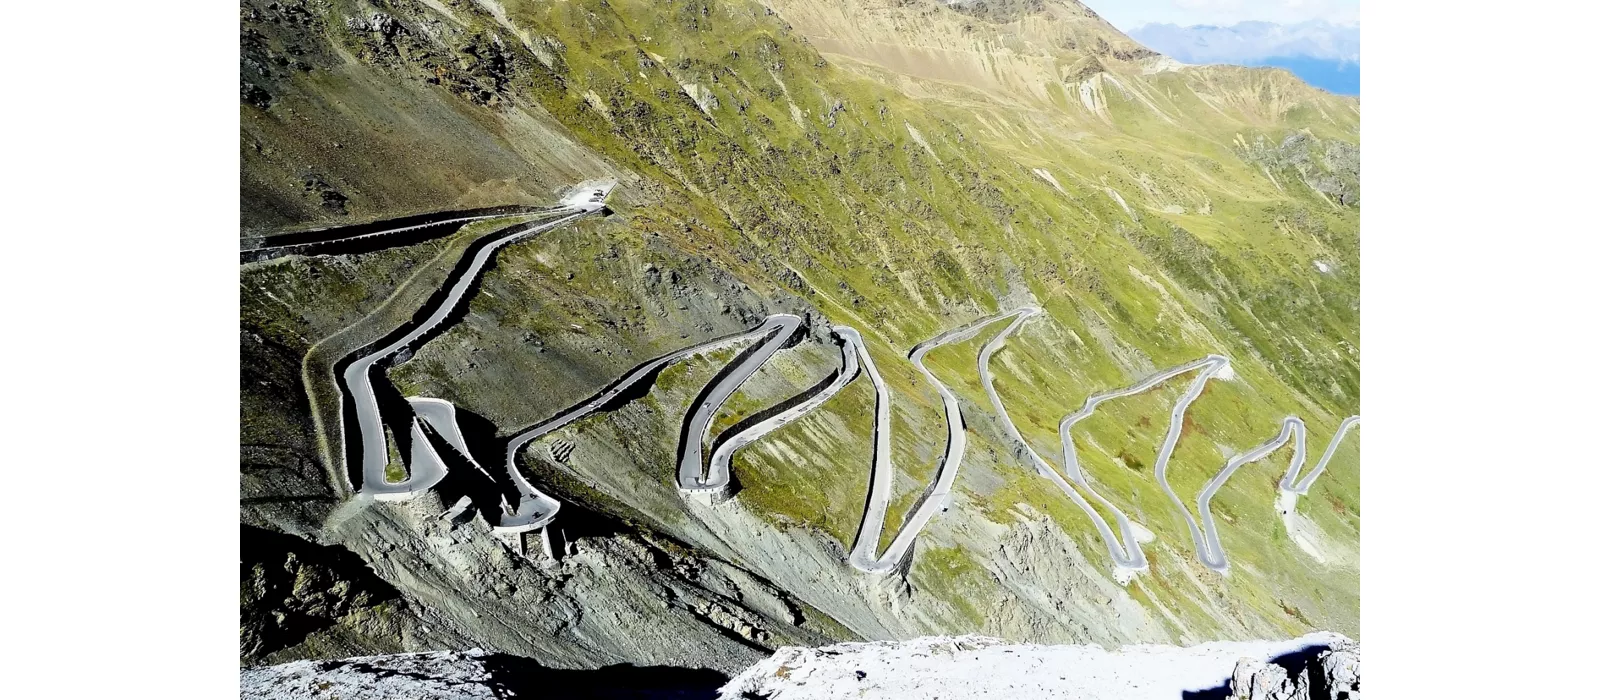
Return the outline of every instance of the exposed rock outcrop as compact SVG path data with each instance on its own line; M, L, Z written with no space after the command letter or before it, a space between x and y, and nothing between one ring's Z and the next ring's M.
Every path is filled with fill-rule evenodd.
M660 698L709 697L721 683L720 698L896 698L1087 697L1122 700L1228 695L1229 700L1359 700L1359 646L1336 633L1316 633L1291 640L1214 643L1185 648L1153 645L1132 646L1109 652L1097 646L1052 646L1015 644L988 637L929 637L900 642L853 643L820 648L787 647L730 680L714 671L662 667L614 666L591 671L550 669L523 658L478 650L369 656L333 661L303 661L240 671L241 700L265 699L322 700L549 697L582 698ZM1230 678L1227 671L1231 658L1239 658Z
M396 700L466 700L546 697L626 699L696 697L707 697L726 676L710 671L671 668L622 666L588 671L568 671L546 668L526 659L477 650L358 657L333 661L298 661L270 667L241 670L240 700Z
M849 643L820 648L785 648L737 676L721 689L721 698L879 698L883 699L936 697L948 700L1002 697L1079 697L1118 700L1219 696L1231 692L1235 700L1329 700L1359 698L1359 646L1339 634L1323 632L1283 641L1219 642L1184 648L1158 645L1137 645L1109 651L1097 646L1015 644L988 637L929 637L900 642Z
M1314 647L1303 653L1269 661L1248 657L1240 659L1231 678L1229 700L1360 700L1360 646L1343 639L1325 648Z
M340 627L331 634L318 635L319 640L342 636L371 637L392 608L403 608L398 591L374 574L358 556L342 547L317 545L295 537L241 524L240 601L240 657L247 661L271 660L274 652L301 644L318 632Z
M1357 145L1337 139L1319 139L1307 130L1288 133L1276 147L1258 134L1254 142L1240 150L1242 158L1283 176L1274 182L1286 183L1298 178L1310 189L1341 205L1355 206L1360 204L1360 155Z

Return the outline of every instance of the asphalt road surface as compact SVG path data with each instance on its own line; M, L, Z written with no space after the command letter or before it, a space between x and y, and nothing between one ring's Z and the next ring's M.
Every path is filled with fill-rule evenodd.
M529 486L516 464L517 455L530 444L548 434L600 411L612 404L616 399L639 383L653 376L663 368L690 356L737 344L761 336L774 321L769 318L768 323L746 332L716 339L671 352L637 366L590 398L514 434L509 438L504 459L504 471L523 495L517 507L508 511L502 519L502 529L521 530L537 529L549 523L559 511L560 503Z
M941 334L915 346L909 354L910 361L936 389L942 400L947 426L947 444L934 481L918 500L901 529L881 556L875 556L892 492L891 429L891 396L860 336L851 329L837 329L854 342L877 393L874 426L874 452L866 511L850 556L850 564L863 572L884 573L897 569L917 537L935 513L945 510L966 448L965 423L955 396L923 363L927 353L941 346L971 338L988 325L1022 312L1018 310L984 318Z
M704 451L712 419L730 396L779 350L786 346L802 323L801 317L790 314L776 314L769 317L757 330L765 339L751 352L740 356L703 391L689 408L679 446L677 475L680 490L687 493L713 493L723 491L730 481L727 463L723 463L720 470L707 470Z
M854 330L846 327L835 327L835 336L841 344L842 368L833 375L832 380L816 394L789 408L765 419L726 435L712 453L709 470L712 475L722 474L725 481L730 471L731 460L737 451L770 433L818 408L859 375L860 369L856 340L838 332L841 328L854 334Z
M430 455L431 443L419 453L415 438L413 442L413 456L422 459L422 468L412 467L410 476L399 482L390 482L385 474L389 459L387 438L372 381L372 368L434 329L449 318L493 256L506 245L560 226L602 209L610 187L592 187L579 190L567 198L558 209L564 213L554 220L527 228L484 247L473 257L437 309L423 321L414 325L411 330L382 348L352 362L344 371L344 385L352 396L358 433L362 480L361 494L383 500L405 499L433 487L443 478L445 472L436 455ZM424 443L428 440L418 420L413 420L410 427L414 438L420 434Z
M1359 415L1346 418L1339 427L1313 471L1299 484L1293 483L1306 458L1306 427L1303 421L1294 415L1286 417L1278 435L1246 452L1228 459L1222 470L1204 486L1198 497L1198 504L1203 525L1198 528L1192 518L1187 521L1201 561L1207 567L1220 572L1226 572L1229 565L1217 532L1210 508L1210 501L1231 475L1242 466L1265 458L1294 438L1294 453L1285 476L1280 483L1280 490L1304 496L1314 481L1325 469L1332 456L1350 428L1358 424L1360 419Z
M1091 518L1118 571L1139 571L1149 566L1137 538L1142 529L1095 489L1083 469L1070 431L1106 401L1145 392L1178 375L1200 370L1171 411L1168 432L1157 454L1154 471L1157 482L1185 518L1202 564L1226 572L1228 565L1210 509L1211 499L1239 467L1263 459L1294 438L1294 457L1279 486L1282 493L1304 495L1323 472L1349 430L1359 424L1359 415L1345 419L1313 470L1303 478L1298 475L1305 461L1305 424L1294 416L1286 417L1278 436L1229 460L1200 492L1198 523L1167 481L1167 472L1187 410L1211 378L1231 374L1228 358L1216 354L1159 372L1127 387L1094 395L1059 423L1064 468L1059 472L1022 437L997 393L988 364L1012 333L1043 311L1030 305L946 331L914 347L907 357L940 395L947 426L947 442L935 475L882 555L876 555L892 493L892 396L858 331L841 325L833 329L841 348L842 368L810 397L792 396L793 405L754 423L737 427L714 443L709 462L704 458L711 422L731 395L792 340L803 320L791 314L775 314L751 330L684 348L641 364L592 397L510 437L501 474L491 473L472 457L449 401L409 396L410 415L404 427L411 437L408 478L394 483L386 478L390 450L371 377L375 366L417 342L449 318L495 254L505 246L601 210L612 184L579 188L557 207L519 213L484 210L410 218L394 229L368 224L355 235L287 244L277 248L359 239L466 221L547 212L554 220L529 225L483 247L468 262L435 311L395 340L350 364L342 374L353 401L363 481L361 495L381 500L403 500L435 486L448 472L435 442L441 440L494 482L512 484L518 495L514 505L502 496L501 530L524 531L545 527L559 511L561 503L533 487L516 467L515 458L526 445L577 420L606 409L637 384L655 376L662 368L692 355L755 340L760 341L729 364L702 391L685 415L678 453L677 482L686 496L721 492L731 482L731 461L737 451L822 406L864 371L875 388L873 451L866 507L848 562L862 572L882 574L902 568L905 556L934 514L950 506L951 490L966 450L965 422L956 396L925 365L926 355L939 347L972 338L995 321L1013 319L979 350L978 375L1003 428L1040 474L1050 479ZM1114 517L1116 533L1084 494ZM269 252L270 246L245 252Z
M1090 519L1105 544L1114 566L1119 569L1134 571L1147 569L1148 562L1140 547L1131 522L1118 508L1094 490L1077 467L1077 461L1070 442L1066 437L1071 425L1063 421L1062 436L1071 485L1022 437L995 389L989 366L992 355L1002 347L1005 339L1025 322L1042 311L1035 307L1023 307L1015 320L987 343L979 355L978 366L980 379L1002 426L1013 440L1020 445L1038 473L1054 482ZM1080 487L1115 516L1121 535L1120 541L1097 510L1079 492ZM1093 404L1086 408L1092 413Z
M436 236L447 235L454 229L471 222L510 217L561 214L567 205L553 207L525 206L507 206L469 210L431 213L375 222L310 231L297 232L244 241L240 253L242 262L259 262L293 254L335 249L356 243L390 237L384 246L410 245ZM430 228L441 229L421 238L401 234L415 233Z

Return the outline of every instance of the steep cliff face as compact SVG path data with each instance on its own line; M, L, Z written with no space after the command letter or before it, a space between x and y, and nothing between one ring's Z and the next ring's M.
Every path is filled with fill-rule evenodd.
M750 328L777 311L808 318L808 335L758 372L716 419L717 431L818 382L839 366L826 324L855 326L873 349L893 398L895 473L885 543L930 481L946 441L940 398L903 358L914 344L981 316L1031 303L1045 312L1009 339L991 365L1022 436L1042 454L1062 455L1055 424L1090 395L1214 352L1230 356L1241 381L1212 383L1189 411L1173 461L1172 484L1189 502L1227 458L1271 436L1290 412L1307 420L1314 454L1359 402L1359 108L1277 72L1177 66L1138 47L1077 3L788 2L445 0L246 0L241 3L241 236L477 206L551 203L562 186L601 176L620 180L610 216L556 229L500 251L458 320L386 373L402 395L446 398L494 439L581 401L647 358ZM343 480L332 363L412 315L471 244L499 224L478 224L414 245L352 254L292 256L241 265L241 523L353 552L385 586L384 601L318 608L318 629L278 643L274 658L482 646L572 668L628 662L738 670L783 644L973 632L1039 642L1173 642L1290 636L1317 627L1359 634L1357 557L1321 562L1300 549L1271 505L1286 456L1247 468L1219 492L1212 506L1233 567L1224 577L1199 565L1188 530L1149 471L1181 385L1109 403L1075 433L1097 488L1150 531L1150 571L1119 585L1087 516L1025 462L995 415L976 373L978 349L998 328L932 353L928 365L959 397L970 443L947 509L931 520L902 573L870 577L845 564L866 501L874 390L859 379L815 412L740 452L733 499L711 507L680 498L671 473L684 410L735 349L710 353L664 371L643 395L546 436L518 464L528 479L560 500L571 532L559 561L493 536L483 515L436 495L401 504L353 500ZM1348 440L1298 512L1327 542L1352 552L1359 544L1358 438ZM292 595L242 599L244 617L264 621ZM264 659L268 646L249 641L241 659Z

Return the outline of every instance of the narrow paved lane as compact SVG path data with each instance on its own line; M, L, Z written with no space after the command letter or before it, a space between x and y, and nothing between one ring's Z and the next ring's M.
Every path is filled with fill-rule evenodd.
M559 502L539 492L527 483L516 463L517 456L528 445L548 434L605 409L639 383L653 377L662 369L688 357L735 345L759 337L777 322L770 318L767 322L748 331L715 339L668 353L640 364L590 398L559 412L551 417L513 434L509 439L504 458L504 472L526 494L519 505L502 519L506 526L519 529L535 529L543 526L552 520L561 506Z
M1138 542L1140 531L1149 532L1132 521L1118 508L1095 489L1082 468L1071 428L1093 415L1100 403L1145 392L1180 374L1200 370L1196 377L1171 410L1168 432L1157 454L1154 471L1159 486L1184 517L1202 563L1213 570L1225 571L1228 565L1209 510L1210 499L1240 466L1263 459L1295 436L1296 440L1295 456L1280 488L1289 494L1304 494L1325 468L1332 454L1350 428L1359 422L1359 415L1344 420L1316 468L1298 484L1294 483L1305 458L1305 426L1297 417L1286 417L1279 436L1230 460L1198 495L1202 521L1198 523L1167 480L1170 461L1182 431L1183 420L1190 405L1200 396L1210 378L1231 378L1232 370L1228 358L1216 354L1158 372L1128 387L1090 396L1079 410L1063 418L1059 426L1066 476L1065 480L1023 439L995 390L988 367L991 356L1012 332L1041 311L1026 306L1016 320L989 342L979 356L979 375L1001 424L1012 439L1021 445L1024 453L1039 473L1054 481L1089 517L1100 535L1119 574L1148 568L1148 562ZM1076 490L1082 489L1115 518L1120 540L1096 510Z
M713 449L709 470L713 474L729 474L733 456L741 449L783 426L808 414L825 403L859 375L860 369L855 340L837 332L842 328L854 333L853 329L836 326L834 335L841 345L841 369L833 374L831 380L817 393L787 409L765 419L740 429L730 429L729 433L718 439L723 441Z
M978 366L980 378L1000 423L1013 441L1020 445L1038 473L1049 479L1088 516L1098 532L1119 575L1125 577L1128 572L1146 569L1149 564L1139 545L1133 524L1117 507L1098 493L1079 469L1075 452L1068 436L1070 424L1063 420L1061 431L1068 474L1071 479L1071 484L1025 440L1009 415L995 388L989 366L991 356L1002 347L1006 339L1025 322L1043 312L1036 307L1023 307L1015 320L987 343L979 355ZM1121 538L1114 534L1102 516L1079 492L1080 488L1087 492L1113 515L1117 522ZM1092 413L1093 403L1086 410Z
M1314 481L1322 473L1349 429L1359 423L1360 416L1347 417L1339 427L1313 471L1298 485L1293 481L1306 460L1306 427L1303 421L1294 415L1286 417L1277 436L1241 454L1227 460L1222 470L1204 486L1198 497L1198 504L1201 515L1203 534L1189 518L1189 526L1201 561L1207 567L1220 572L1227 572L1229 565L1215 526L1210 508L1211 499L1233 473L1244 465L1262 460L1294 438L1294 449L1290 464L1280 484L1280 491L1291 494L1305 495Z
M915 346L908 355L910 360L941 396L947 427L947 441L944 456L940 459L935 479L923 493L898 533L881 556L875 556L882 533L887 509L892 493L891 429L892 425L891 396L860 336L850 329L846 329L861 353L861 360L877 391L874 427L874 452L866 511L850 556L850 563L859 570L871 573L884 573L895 570L922 530L936 513L946 509L966 448L965 423L956 396L923 364L927 353L945 345L969 339L992 323L1025 312L1017 311L986 317L936 336Z
M1202 564L1224 573L1229 566L1209 507L1214 495L1241 466L1264 459L1294 438L1294 457L1280 484L1281 501L1308 493L1349 431L1359 424L1359 415L1345 419L1310 474L1299 477L1305 461L1305 424L1295 416L1286 417L1279 435L1229 460L1199 493L1197 522L1166 477L1187 410L1212 378L1232 378L1228 358L1216 354L1156 373L1130 386L1090 396L1080 409L1059 421L1063 464L1059 471L1023 438L998 394L989 367L992 357L1021 326L1044 312L1029 305L953 328L913 347L907 358L939 394L947 428L947 441L934 476L881 556L877 553L893 491L892 396L863 339L854 328L834 326L842 367L813 387L748 419L718 438L706 460L711 423L726 401L779 351L791 345L804 321L793 314L774 314L750 330L676 350L639 365L591 397L509 437L501 469L487 470L471 453L452 403L427 397L406 397L407 416L383 416L373 376L391 357L416 348L450 321L496 253L503 247L601 210L612 183L580 188L556 207L538 210L555 218L512 226L475 241L476 252L458 262L444 287L424 305L425 316L393 330L373 351L349 362L339 378L353 410L340 423L355 463L346 465L347 474L360 467L362 497L388 501L405 500L437 485L449 472L442 446L462 457L468 467L501 488L497 530L516 532L545 528L557 514L562 504L532 486L516 465L517 456L528 444L575 421L610 408L627 393L668 366L698 353L754 342L708 382L686 411L679 440L676 470L678 489L688 496L712 501L730 485L732 458L739 450L821 407L864 371L874 387L873 450L865 509L847 561L859 571L878 574L901 570L917 537L936 513L948 508L967 445L964 417L957 397L924 363L929 352L970 338L997 321L1012 321L981 347L977 361L980 380L1001 425L1038 473L1051 480L1088 515L1106 546L1119 581L1149 566L1138 536L1149 533L1094 488L1082 465L1071 431L1103 402L1148 391L1178 375L1199 371L1172 409L1166 436L1157 453L1154 472L1158 485L1185 518ZM454 219L440 214L388 229L374 224L343 238L289 242L282 248L381 236L465 221L528 214L484 210ZM390 428L409 438L408 477L397 482L388 481ZM1101 514L1101 509L1113 515L1115 531Z
M281 234L263 238L243 240L240 252L241 263L260 262L294 254L333 254L339 251L359 250L363 252L385 248L409 245L447 235L472 222L524 216L557 216L572 212L568 204L553 206L507 206L423 214L382 221L316 230Z
M571 222L581 217L601 210L610 187L593 187L577 191L563 202L564 211L571 211L551 221L513 226L482 247L467 263L443 298L427 318L413 324L396 338L374 351L351 362L342 373L343 386L352 399L362 480L360 494L383 500L405 499L435 486L444 476L442 465L437 470L431 466L438 456L427 453L432 448L416 419L411 422L412 435L422 435L423 450L413 439L413 454L423 459L428 468L414 469L405 480L390 482L385 472L389 461L388 441L372 378L373 368L440 327L454 312L495 254L505 246ZM350 439L347 421L341 421L341 427L346 430L346 445Z
M1300 495L1306 495L1312 485L1325 470L1337 446L1342 442L1349 430L1359 425L1360 415L1352 415L1342 421L1328 447L1311 473L1297 483L1296 479L1305 459L1299 457L1293 462L1280 483L1280 489ZM1303 448L1296 453L1303 452Z
M679 489L687 494L708 497L723 492L731 482L726 462L719 469L707 469L704 446L708 439L712 419L729 397L780 349L787 346L801 325L803 319L791 314L776 314L769 317L756 332L763 334L763 341L750 351L737 358L712 380L691 405L680 437L677 472Z

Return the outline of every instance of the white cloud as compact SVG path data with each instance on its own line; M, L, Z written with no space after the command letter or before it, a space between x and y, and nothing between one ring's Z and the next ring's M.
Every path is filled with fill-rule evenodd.
M1120 29L1126 31L1149 23L1167 23L1181 26L1200 25L1226 26L1245 21L1260 21L1288 24L1319 20L1335 24L1350 25L1359 23L1360 0L1083 0L1094 10Z
M1180 8L1191 10L1210 11L1235 10L1244 5L1244 0L1174 0L1173 4Z
M1162 23L1150 24L1130 32L1130 36L1153 49L1187 63L1250 63L1268 59L1284 57L1302 57L1326 60L1359 62L1360 46L1360 31L1357 27L1333 25L1322 20L1286 25L1250 23L1227 27L1203 26L1182 28Z

